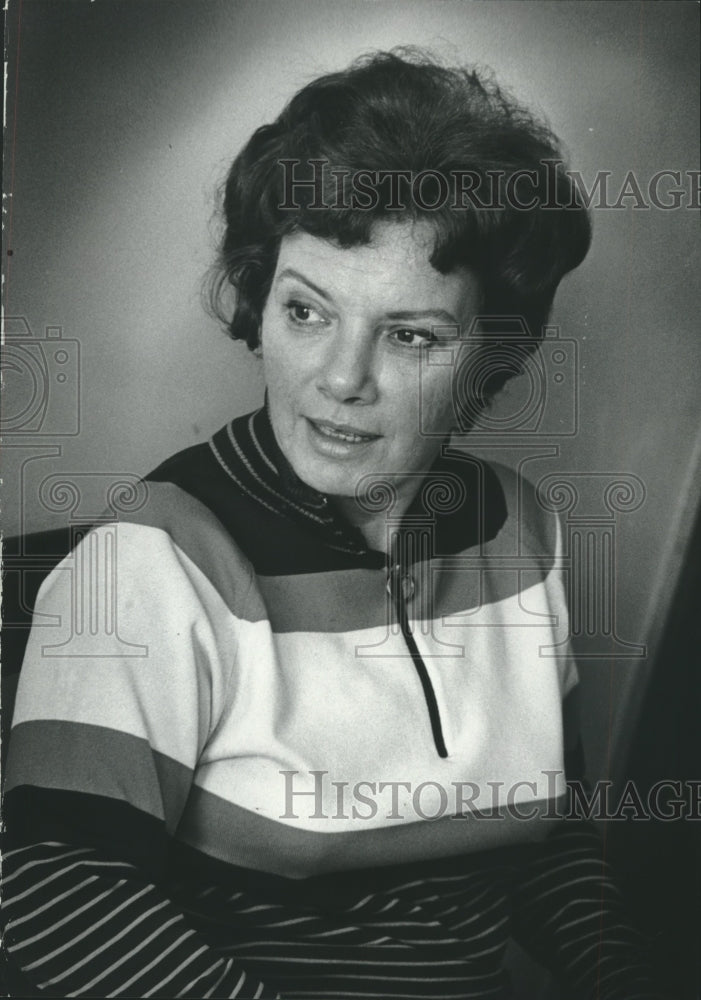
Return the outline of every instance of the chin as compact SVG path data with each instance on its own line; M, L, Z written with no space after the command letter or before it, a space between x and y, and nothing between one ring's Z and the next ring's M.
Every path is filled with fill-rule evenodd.
M307 467L299 471L295 470L300 479L308 486L322 494L341 497L354 497L357 484L367 472L361 471L354 475L349 475L348 471L335 473L329 470L321 471Z

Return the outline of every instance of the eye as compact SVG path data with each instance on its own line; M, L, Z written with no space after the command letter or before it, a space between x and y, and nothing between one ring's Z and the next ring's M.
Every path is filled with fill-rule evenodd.
M401 328L390 332L390 337L398 344L405 347L416 349L429 346L432 343L436 342L437 339L431 330L423 329Z
M326 321L319 311L310 305L301 301L295 300L291 300L286 305L287 314L291 322L299 326L315 326L324 324Z

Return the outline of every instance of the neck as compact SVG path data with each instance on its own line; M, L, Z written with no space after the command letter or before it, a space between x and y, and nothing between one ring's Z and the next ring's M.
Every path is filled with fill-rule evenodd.
M368 510L366 506L360 504L355 497L333 497L334 505L349 522L359 529L370 548L385 553L389 552L388 514L387 510L373 511ZM412 501L414 495L406 497L399 495L391 510L392 521L396 523L405 513Z

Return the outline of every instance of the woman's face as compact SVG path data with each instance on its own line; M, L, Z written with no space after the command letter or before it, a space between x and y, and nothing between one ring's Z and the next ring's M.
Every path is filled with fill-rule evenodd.
M430 223L378 223L371 244L345 249L301 231L284 238L262 324L262 349L272 423L278 444L300 479L323 494L354 497L359 480L368 473L395 480L403 507L407 505L416 489L416 481L401 481L400 473L427 471L437 455L442 439L454 423L451 399L453 365L421 363L442 337L455 335L455 325L466 326L479 309L480 291L476 277L464 269L443 276L428 263L434 239Z

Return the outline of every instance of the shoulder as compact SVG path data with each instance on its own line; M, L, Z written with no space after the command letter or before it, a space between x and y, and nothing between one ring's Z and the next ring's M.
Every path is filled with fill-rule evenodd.
M234 613L243 613L242 605L250 588L253 569L237 541L237 533L218 516L217 507L232 509L236 489L218 474L218 466L207 443L184 449L171 456L129 490L116 491L110 498L110 507L89 525L72 531L65 557L43 581L41 590L45 593L68 575L118 573L121 592L137 602L139 593L151 604L156 596L198 604L216 605L222 602Z
M555 554L559 546L559 524L557 516L546 503L539 490L537 484L519 470L494 462L490 462L490 471L502 492L507 514L506 526L508 531L517 534L522 548L541 554Z
M178 482L145 479L140 502L130 510L121 512L113 523L93 530L115 533L121 575L127 572L134 580L160 577L164 589L173 587L180 580L181 587L199 595L201 602L210 603L214 596L208 597L212 589L236 617L244 617L253 574L250 563L234 536L204 500L194 495Z
M557 517L546 505L533 481L519 469L473 454L456 446L450 446L446 454L447 462L442 465L459 478L466 497L459 511L461 521L469 521L478 526L478 532L473 528L471 534L483 544L490 543L490 553L508 555L517 554L553 557L558 549L559 529Z

